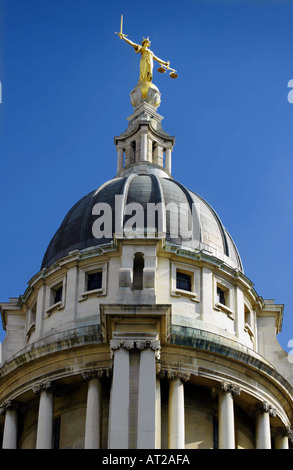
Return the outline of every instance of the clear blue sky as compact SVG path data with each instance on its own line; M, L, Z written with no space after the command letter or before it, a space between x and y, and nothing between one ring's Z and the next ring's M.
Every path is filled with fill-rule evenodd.
M293 105L288 102L288 81L293 78L293 1L181 0L156 1L40 0L0 0L1 23L0 78L2 85L2 100L0 114L1 193L0 204L1 224L0 239L1 259L0 300L5 301L24 293L30 278L39 270L46 247L67 212L76 201L115 175L116 155L113 137L126 129L128 116L133 112L128 95L138 80L139 56L113 33L120 30L120 15L124 13L124 32L135 42L141 41L143 36L150 36L152 50L179 71L177 81L155 72L154 82L162 92L162 103L158 112L164 116L163 128L177 139L173 154L173 176L187 187L204 197L216 210L237 244L247 276L252 280L259 295L285 304L283 328L278 340L284 349L293 337L293 310L292 281L293 255L293 194L292 190L293 158Z

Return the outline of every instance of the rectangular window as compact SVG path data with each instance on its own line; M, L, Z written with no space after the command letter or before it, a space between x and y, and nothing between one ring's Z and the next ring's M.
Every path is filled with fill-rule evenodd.
M58 287L55 291L54 304L59 303L57 302L62 302L63 286Z
M177 270L176 275L176 288L179 289L191 292L192 288L191 289L192 279L191 275L181 272Z
M226 302L225 291L218 286L217 289L217 302L223 304L221 305L226 305Z
M98 271L98 272L92 274L88 274L88 278L87 291L95 290L103 288L102 287L102 271Z

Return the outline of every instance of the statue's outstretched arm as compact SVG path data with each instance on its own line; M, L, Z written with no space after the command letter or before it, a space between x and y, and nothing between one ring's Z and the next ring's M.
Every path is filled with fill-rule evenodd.
M159 63L166 66L168 68L169 68L170 62L171 61L164 61L156 56L154 55L153 54L153 59L157 61Z
M119 35L120 39L124 39L124 41L136 49L140 46L135 43L128 39L127 40L127 36L125 34L121 33L119 33Z

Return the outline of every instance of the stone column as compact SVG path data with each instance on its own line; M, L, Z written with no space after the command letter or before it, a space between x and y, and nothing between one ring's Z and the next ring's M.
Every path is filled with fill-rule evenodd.
M169 380L169 391L168 414L168 449L185 449L185 419L184 412L185 414L184 405L184 384L190 377L190 373L181 371L167 370L167 376Z
M156 431L156 441L155 448L157 449L161 449L161 381L159 377L157 377L156 380Z
M171 155L172 151L171 147L167 147L166 149L165 156L165 169L171 176Z
M147 161L148 159L148 139L147 130L141 134L141 151L140 160L143 161Z
M85 438L84 449L99 449L101 441L101 428L102 406L102 388L101 379L103 372L102 370L100 371L89 371L82 374L84 379L88 381L87 407L86 410Z
M114 357L113 372L110 401L108 440L108 449L128 449L129 421L129 383L130 373L129 350L133 349L134 345L133 341L121 340L114 340L109 343Z
M17 403L13 400L8 400L1 405L0 414L5 414L4 431L3 436L2 449L17 449L17 438L18 416L18 407Z
M256 409L256 449L271 449L271 443L270 420L270 416L276 416L276 411L268 402L264 401L262 403L258 403Z
M157 340L138 340L136 343L136 348L141 350L140 357L138 396L138 410L137 433L137 449L156 449L156 362L156 353L159 354L160 348L160 342Z
M54 387L51 381L44 381L32 388L35 394L40 394L39 410L38 417L37 433L36 444L36 449L51 449L53 441L53 428L54 406Z
M117 161L117 172L118 174L123 167L123 164L124 152L123 148L119 147L117 147L118 156Z
M275 449L289 449L289 438L293 437L292 436L292 432L290 427L281 427L277 429L277 432L275 436Z
M218 415L219 429L219 449L235 449L235 435L234 412L234 404L233 395L240 395L240 388L235 385L230 383L222 382L220 386L218 391L219 401Z

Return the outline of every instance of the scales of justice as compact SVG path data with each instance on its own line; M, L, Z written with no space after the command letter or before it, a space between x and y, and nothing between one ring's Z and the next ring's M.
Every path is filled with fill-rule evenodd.
M178 77L177 71L170 67L170 61L164 61L155 55L149 48L151 44L149 38L143 38L141 45L135 43L127 38L127 36L122 32L123 26L123 14L121 16L120 32L116 34L128 44L134 48L135 52L141 54L139 82L131 93L131 102L134 107L138 106L141 102L145 101L157 108L160 103L160 93L157 87L152 83L153 75L153 60L157 61L160 65L157 71L164 74L167 70L171 70L169 76L173 79Z

